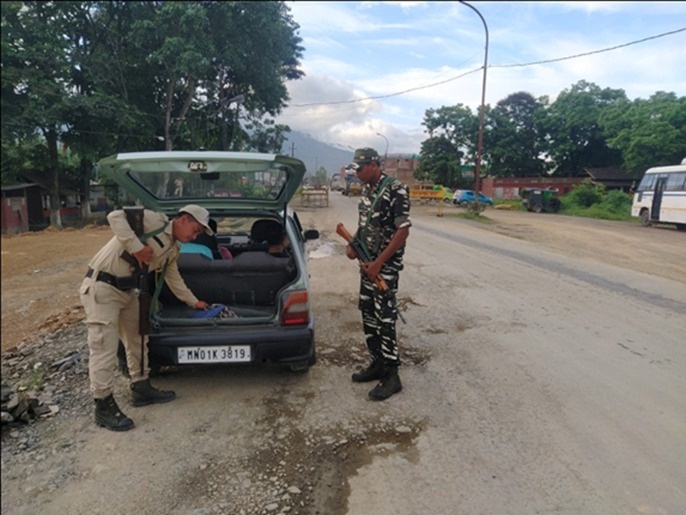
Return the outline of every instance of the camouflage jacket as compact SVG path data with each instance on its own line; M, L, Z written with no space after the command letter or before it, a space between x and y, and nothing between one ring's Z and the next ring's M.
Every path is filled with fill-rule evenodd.
M365 184L362 190L359 206L359 222L356 238L368 251L373 259L377 257L389 243L397 229L411 226L409 193L405 185L396 179L382 173L376 185ZM392 267L398 270L402 269L402 261L405 249L404 244L385 265Z

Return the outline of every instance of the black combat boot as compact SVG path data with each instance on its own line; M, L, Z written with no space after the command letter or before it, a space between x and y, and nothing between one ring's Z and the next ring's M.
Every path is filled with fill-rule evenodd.
M358 372L352 374L352 382L367 382L381 379L383 375L384 371L384 364L383 359L377 358L366 368Z
M113 431L125 431L134 427L134 422L121 412L112 394L107 397L99 399L95 399L95 420L97 425Z
M397 365L386 365L385 370L380 382L369 392L369 397L373 400L384 400L401 391L402 389L402 385L398 373L398 369Z
M156 403L164 403L169 402L175 399L175 393L172 391L162 391L151 386L149 378L131 384L132 396L132 404L134 407L138 407Z

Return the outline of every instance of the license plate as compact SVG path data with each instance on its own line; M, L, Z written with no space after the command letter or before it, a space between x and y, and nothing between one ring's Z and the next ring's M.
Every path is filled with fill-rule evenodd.
M198 347L178 347L178 363L182 364L197 363L224 363L247 362L251 361L251 346L220 346L204 347L200 346Z

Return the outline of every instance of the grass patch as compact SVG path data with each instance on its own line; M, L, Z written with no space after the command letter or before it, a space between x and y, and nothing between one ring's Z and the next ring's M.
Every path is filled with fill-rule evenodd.
M454 213L450 213L444 216L462 219L470 220L482 223L486 223L488 224L493 223L493 220L482 214L478 214L473 212L464 211L466 212Z

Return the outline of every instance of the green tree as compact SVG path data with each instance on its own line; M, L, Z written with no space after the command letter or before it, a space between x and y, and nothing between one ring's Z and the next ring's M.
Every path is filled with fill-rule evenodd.
M582 80L567 90L563 90L552 104L544 111L538 111L537 122L544 132L547 152L554 164L554 173L559 176L568 176L577 173L584 167L605 167L621 165L621 154L608 146L599 122L602 112L612 106L627 101L624 90L602 89L596 85Z
M277 146L288 126L276 125L270 117L279 113L288 98L284 82L302 77L298 67L302 49L295 25L284 2L2 2L2 173L3 183L19 170L30 166L51 179L54 206L59 204L60 149L64 143L71 152L62 169L81 180L86 191L93 161L112 152L176 148L268 148ZM244 101L240 110L247 126L242 128L237 106L228 101L240 93Z
M58 145L67 129L64 122L72 106L72 96L68 88L70 72L69 58L70 42L64 35L66 31L67 12L72 8L72 3L36 2L2 2L2 101L3 123L2 138L3 162L8 155L12 163L29 166L46 177L50 192L51 214L51 224L57 227L62 226L59 210L60 206L60 173ZM31 150L23 159L13 158L11 150L13 146Z
M514 177L541 176L545 170L545 163L542 157L542 151L535 119L536 112L542 108L542 103L528 93L521 92L510 95L497 103L495 108L490 112L490 117L489 129L484 138L484 152L490 165L490 174L499 177Z
M270 119L285 107L288 96L285 81L300 79L304 74L299 68L299 60L302 54L301 38L297 35L298 25L294 22L284 2L208 2L209 15L213 44L217 51L212 63L211 79L206 84L206 111L197 110L199 131L205 138L203 147L240 150L261 146L280 129ZM245 126L251 125L249 130L240 126L241 116L245 118ZM264 135L259 133L263 127L269 133ZM227 38L227 33L241 36ZM250 143L253 136L257 137L255 143ZM237 97L242 99L242 104L236 102Z
M273 119L268 118L263 120L259 119L254 120L246 125L246 130L252 134L250 141L251 146L249 150L258 152L273 153L280 153L286 138L286 134L289 130L288 125L276 124Z
M663 166L677 164L686 157L686 97L677 98L674 93L656 92L648 100L638 99L632 102L626 101L609 107L601 113L600 123L607 138L609 146L620 151L622 155L624 168L632 172L635 178L639 178L647 168L654 166Z
M327 184L327 172L325 168L323 167L319 167L319 169L315 172L314 177L314 184L319 187L319 186L323 186Z
M462 186L466 184L462 176L462 166L464 162L475 163L477 146L479 119L470 109L461 103L455 106L443 107L436 109L428 109L425 114L423 123L430 137L422 143L421 148L422 157L414 177L422 181L428 179L440 184L452 187Z

